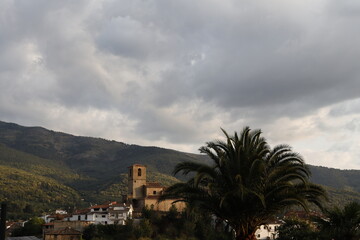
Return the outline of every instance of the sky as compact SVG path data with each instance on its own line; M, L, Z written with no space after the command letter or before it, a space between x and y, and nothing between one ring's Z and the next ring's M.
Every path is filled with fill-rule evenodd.
M76 135L97 137L146 146L156 146L194 153L209 140L224 139L220 127L231 133L239 132L246 126L261 130L271 146L279 144L290 144L295 152L300 153L308 164L345 169L360 169L360 1L354 0L186 0L61 0L0 0L0 120L27 126L39 126Z

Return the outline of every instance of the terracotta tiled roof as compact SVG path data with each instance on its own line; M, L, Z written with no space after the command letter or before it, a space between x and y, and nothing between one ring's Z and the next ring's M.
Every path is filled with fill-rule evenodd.
M55 224L52 222L48 223L46 223L41 226L53 226Z
M146 187L153 188L164 188L160 183L156 182L146 182Z
M84 209L76 210L74 214L76 215L79 214L85 214L89 212L91 210L88 208L86 209Z
M59 229L57 230L53 230L46 233L46 234L51 235L80 235L81 233L81 232L74 229L70 227L66 227L66 228Z

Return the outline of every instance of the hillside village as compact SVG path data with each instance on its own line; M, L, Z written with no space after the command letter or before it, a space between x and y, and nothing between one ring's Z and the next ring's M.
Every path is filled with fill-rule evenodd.
M3 224L9 240L25 236L33 238L74 240L81 239L89 240L104 239L108 240L125 239L161 239L194 239L201 240L234 239L233 230L223 221L206 211L201 212L180 202L174 202L182 197L165 198L164 201L158 202L159 198L165 195L170 186L186 184L187 178L179 174L175 177L169 175L179 163L188 162L195 164L208 164L211 159L204 156L153 147L144 147L119 143L102 139L79 137L51 131L41 128L26 127L0 122L0 173L2 188L0 197L12 199L9 203L9 215L12 220L27 219L23 222L9 221ZM307 212L294 208L283 208L257 226L252 238L259 240L276 239L283 240L279 233L289 232L293 235L303 236L297 239L303 239L320 234L320 227L330 219L327 211L321 213L314 205ZM342 214L358 211L356 203L360 198L358 181L360 175L358 170L341 170L310 166L315 184L323 184L329 194L327 210L332 210L336 205L341 207L337 210ZM228 210L230 215L237 206L251 206L253 200L240 205L241 199L237 199L236 203ZM355 203L355 208L349 211L351 204ZM262 208L261 202L254 210ZM215 188L221 191L222 185ZM302 229L298 233L295 229Z
M138 224L143 217L141 212L145 208L150 209L163 214L170 211L173 207L180 212L184 211L186 207L183 202L172 203L175 199L158 202L158 198L166 188L157 182L147 182L146 177L146 166L139 164L134 164L128 168L128 194L123 196L123 202L109 202L98 205L93 205L88 208L75 210L74 212L69 214L64 210L57 210L52 214L40 217L46 222L42 226L42 240L81 240L84 229L92 224L97 225L126 225L127 221L131 220ZM256 233L258 240L276 239L277 235L277 230L282 222L278 220L274 221L260 227ZM6 226L9 231L7 240L22 240L21 237L11 237L11 225ZM31 240L36 240L37 238L33 236ZM24 237L23 240L30 240ZM16 223L11 224L16 225Z

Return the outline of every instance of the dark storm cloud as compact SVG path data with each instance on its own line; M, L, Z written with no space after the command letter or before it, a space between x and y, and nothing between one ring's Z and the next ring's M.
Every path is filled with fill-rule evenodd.
M209 34L214 40L206 53L206 59L193 67L184 68L181 72L175 68L174 73L168 72L164 76L163 81L154 87L164 90L169 88L180 93L176 95L166 93L166 95L160 95L158 102L172 104L181 95L189 97L198 97L227 109L251 107L259 109L273 107L280 109L287 107L296 106L301 108L283 114L296 115L303 115L311 111L330 104L360 97L358 90L360 86L359 75L359 48L355 47L359 38L359 32L348 26L348 22L339 25L338 19L324 19L318 23L314 22L304 26L300 26L282 17L269 22L265 16L263 20L249 18L246 26L242 22L232 21L230 28L234 31L225 31L221 29L214 29ZM311 24L318 25L313 31ZM347 39L343 36L352 36Z
M7 121L27 119L36 125L63 126L64 131L78 129L83 135L94 125L104 124L101 131L109 137L122 128L123 140L134 141L142 137L145 144L172 144L194 149L210 138L219 127L241 128L243 124L253 123L260 127L264 126L273 132L287 124L286 129L298 133L298 129L311 128L314 135L340 127L353 129L357 122L351 119L353 114L359 114L357 100L360 96L360 64L358 60L360 56L360 30L360 4L356 1L269 1L204 1L143 0L123 1L17 1L5 0L0 3L0 113Z

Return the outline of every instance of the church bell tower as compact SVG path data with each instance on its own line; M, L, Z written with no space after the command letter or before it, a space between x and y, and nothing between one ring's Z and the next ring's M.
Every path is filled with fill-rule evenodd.
M138 164L134 164L127 169L129 169L128 178L128 198L131 199L135 199L137 200L145 198L146 175L146 166Z

